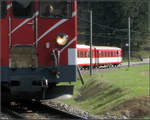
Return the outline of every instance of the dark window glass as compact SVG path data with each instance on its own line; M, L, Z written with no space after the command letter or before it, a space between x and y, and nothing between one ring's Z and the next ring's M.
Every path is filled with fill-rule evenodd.
M101 53L102 58L104 55L103 54L103 50Z
M46 1L41 1L40 4L40 15L41 17L50 18L70 18L72 14L71 9L71 4L72 6L71 1L72 0L48 0Z
M111 52L111 56L113 56L113 52Z
M87 57L87 52L85 51L84 53L84 57Z
M28 18L33 16L34 10L33 2L29 0L15 0L12 2L12 6L13 10L12 8L13 16L15 17L20 18L24 17L22 18Z
M108 52L108 57L110 57L110 52Z
M80 53L80 57L83 57L83 52L81 51Z
M7 5L6 1L0 1L0 12L1 18L2 18L6 17L7 11Z
M105 50L105 58L107 56L107 52Z

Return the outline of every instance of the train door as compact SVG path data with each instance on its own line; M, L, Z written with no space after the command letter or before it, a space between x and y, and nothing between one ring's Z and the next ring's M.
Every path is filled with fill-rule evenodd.
M35 21L33 15L34 17L34 2L33 2L30 0L13 0L12 3L11 12L11 16L9 18L9 25L11 28L11 45L13 46L17 44L33 44L35 40Z
M119 50L121 49L117 50L117 61L118 63L121 62L121 50Z

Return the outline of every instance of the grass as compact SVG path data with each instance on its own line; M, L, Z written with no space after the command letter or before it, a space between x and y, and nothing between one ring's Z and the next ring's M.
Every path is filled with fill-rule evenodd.
M131 50L131 60L129 61L133 62L137 62L142 60L143 59L149 58L150 54L149 50L143 50L139 51L134 51L133 54ZM127 52L125 56L123 54L123 62L128 62L128 54Z
M148 72L149 66L147 65L143 65L145 66L140 66L128 68L118 69L114 71L112 71L108 73L104 73L102 78L101 75L95 75L99 78L103 80L106 80L110 82L111 84L120 88L127 88L129 91L128 95L133 97L134 96L144 96L150 94L148 93L149 91L149 76Z
M137 112L141 110L142 107L143 109L143 116L146 116L147 110L145 113L145 110L149 109L147 100L147 96L149 95L149 65L143 65L141 66L134 67L128 68L116 69L116 70L100 74L96 73L91 78L88 74L84 74L83 76L86 84L82 86L80 81L79 80L75 83L74 84L75 86L74 97L68 100L62 100L64 103L71 104L85 110L88 110L90 113L98 115L103 115L107 112L118 114L124 114L126 109L127 110L131 110L136 111L137 109L141 109L134 113L136 115L140 114ZM133 102L133 101L137 101L138 102ZM134 106L138 106L138 108L136 107ZM143 98L145 99L140 99Z

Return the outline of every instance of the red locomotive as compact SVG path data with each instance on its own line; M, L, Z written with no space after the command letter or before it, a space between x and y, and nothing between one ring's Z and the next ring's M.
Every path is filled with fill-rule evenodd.
M33 0L12 0L14 1L6 0L0 0L1 17L0 21L1 27L1 63L0 65L1 69L1 78L2 92L6 93L12 97L16 98L31 99L41 99L54 98L62 95L67 93L72 95L73 87L74 86L70 85L58 86L57 84L61 82L69 82L76 81L76 52L77 30L77 7L76 0Z
M92 64L94 67L105 66L103 65L108 66L112 65L115 66L119 65L122 61L122 49L117 47L113 47L101 46L93 46L92 49ZM84 45L77 45L77 51L78 55L77 60L77 64L81 67L87 67L85 68L89 67L90 63L90 46Z

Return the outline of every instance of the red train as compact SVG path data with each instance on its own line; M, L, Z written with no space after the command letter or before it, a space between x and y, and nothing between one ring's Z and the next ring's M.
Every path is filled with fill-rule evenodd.
M1 18L0 20L1 28L0 34L1 32L1 65L0 63L1 71L1 80L2 92L7 94L7 95L15 98L32 99L41 99L54 98L60 96L64 94L72 94L73 90L73 86L71 85L58 86L57 84L61 82L69 82L76 81L76 58L77 24L77 5L76 0L13 0L0 0Z
M101 46L93 46L92 49L92 64L94 67L105 66L103 65L108 66L114 65L112 66L118 66L122 61L122 49L117 47L113 47ZM77 64L81 67L85 67L85 68L89 67L90 63L90 46L84 45L77 45Z

